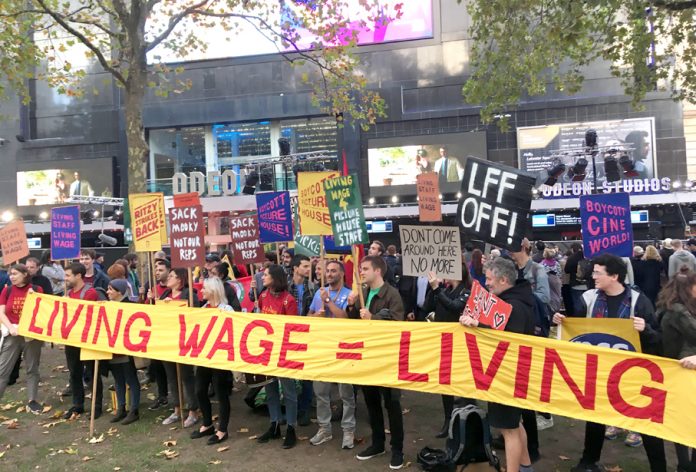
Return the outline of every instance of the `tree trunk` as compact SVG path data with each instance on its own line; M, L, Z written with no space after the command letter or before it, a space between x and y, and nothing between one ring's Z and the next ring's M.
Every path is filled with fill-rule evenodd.
M145 75L137 73L131 69L132 74L125 92L125 121L128 155L128 194L146 192L147 166L149 155L149 147L144 135L142 115L142 107L145 91Z

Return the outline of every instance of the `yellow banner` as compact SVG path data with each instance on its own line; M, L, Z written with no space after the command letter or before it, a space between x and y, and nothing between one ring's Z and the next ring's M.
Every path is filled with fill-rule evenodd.
M300 223L300 233L303 235L333 235L332 227L323 184L324 180L340 176L339 171L333 171L329 172L299 172L297 177L298 183L298 208Z
M647 355L485 329L469 329L455 323L424 323L335 319L255 314L157 305L122 304L113 302L92 302L33 293L28 295L18 329L22 336L108 352L243 372L362 385L377 385L493 401L616 426L696 447L696 431L685 412L696 411L696 372L683 369L676 361Z
M162 249L162 245L167 242L164 209L164 199L162 193L148 193L144 194L132 194L128 196L131 215L131 228L136 252L147 252L158 251Z
M113 354L109 352L99 351L87 349L80 349L80 361L110 360L113 358Z
M632 319L606 318L566 318L561 326L558 327L558 338L567 341L582 343L600 347L604 347L642 353L639 332L634 329Z

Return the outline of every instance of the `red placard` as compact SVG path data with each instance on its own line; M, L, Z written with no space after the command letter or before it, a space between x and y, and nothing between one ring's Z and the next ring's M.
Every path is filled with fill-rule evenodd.
M468 301L463 313L496 330L504 330L509 320L512 309L511 305L503 301L495 295L485 290L478 281L474 281Z
M202 206L196 206L173 208L169 209L170 229L171 263L173 268L185 268L205 265L205 229L202 211Z
M174 207L186 207L197 206L201 205L199 193L195 192L188 192L190 193L177 194L173 196L173 203Z
M259 228L257 215L253 215L231 218L230 217L229 224L232 242L234 263L243 265L253 263L265 262L265 255L259 239Z

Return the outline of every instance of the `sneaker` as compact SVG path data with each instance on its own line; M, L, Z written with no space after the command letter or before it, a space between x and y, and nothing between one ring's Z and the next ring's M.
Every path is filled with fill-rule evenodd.
M354 432L352 431L344 431L343 434L342 445L342 449L353 449L354 447Z
M170 425L180 421L180 417L177 413L172 413L170 416L165 419L162 423L164 425Z
M310 443L315 446L318 446L332 440L332 435L331 431L327 428L320 427L316 434L310 439Z
M26 405L26 410L28 413L32 413L36 415L37 415L41 414L42 410L42 405L37 402L33 400Z
M612 426L608 426L605 431L605 439L608 440L613 440L617 438L620 433L622 433L623 430L620 428Z
M195 415L188 415L184 423L184 427L187 428L191 427L199 422L199 418Z
M585 464L582 462L570 469L570 472L605 472L605 468L597 463L593 464Z
M384 447L379 447L372 445L355 456L359 460L368 460L374 457L381 455L385 453Z
M152 404L148 407L148 409L153 411L165 407L165 409L168 405L168 401L166 397L158 397L158 398L154 400Z
M624 442L625 445L629 447L638 447L642 446L643 442L641 435L637 433L633 432L629 432Z
M537 427L538 431L540 431L552 428L554 425L553 417L548 418L548 419L541 415L536 415L536 419Z
M404 464L404 457L402 452L400 451L392 451L392 456L391 458L389 467L393 470L398 470L402 468Z

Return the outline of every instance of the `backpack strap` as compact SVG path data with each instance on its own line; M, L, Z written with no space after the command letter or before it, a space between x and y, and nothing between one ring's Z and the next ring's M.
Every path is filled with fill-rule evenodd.
M84 300L86 293L92 286L91 284L84 284L82 289L80 291L80 299Z

